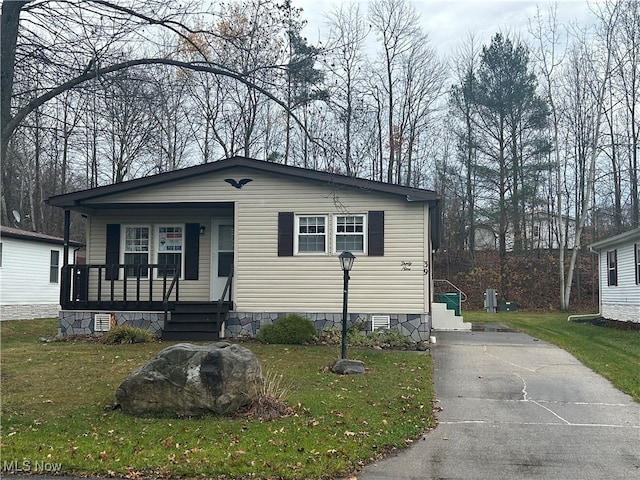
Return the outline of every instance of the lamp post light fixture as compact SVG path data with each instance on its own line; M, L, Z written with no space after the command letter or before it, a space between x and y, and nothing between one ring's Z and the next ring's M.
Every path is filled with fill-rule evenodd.
M350 252L342 252L339 256L340 264L343 271L343 302L342 325L342 339L341 358L346 360L347 334L347 317L348 291L349 273L352 268L354 261L356 257Z

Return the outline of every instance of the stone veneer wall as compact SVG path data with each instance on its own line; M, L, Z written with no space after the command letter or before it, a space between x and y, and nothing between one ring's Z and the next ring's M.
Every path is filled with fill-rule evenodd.
M20 304L18 305L4 305L0 306L0 320L22 320L44 318L51 318L57 316L60 309L60 306L56 304Z
M225 323L224 335L231 338L243 336L254 337L262 325L270 324L287 313L254 313L230 312L229 317ZM430 317L425 314L380 314L390 316L390 329L400 332L412 341L418 342L429 339L430 329ZM90 335L95 333L93 320L96 313L111 313L95 311L59 311L58 336L79 335ZM149 330L154 334L160 335L164 322L164 312L113 312L116 325L129 325ZM326 313L306 313L301 315L313 322L318 333L325 329L342 329L342 314ZM361 314L353 313L349 314L348 327L352 326L359 321L363 322L365 331L371 331L370 314Z
M232 337L245 336L254 337L262 325L270 324L279 318L285 316L287 313L254 313L230 312L229 317L225 323L225 337ZM390 315L390 329L400 332L412 341L418 342L428 340L430 332L429 315L425 314L374 314L376 315ZM342 329L342 313L300 313L300 315L312 321L318 333L324 329ZM371 314L365 314L351 313L347 323L348 328L361 321L365 324L364 331L371 331Z
M74 311L68 310L59 312L58 336L79 335L91 335L97 333L101 334L103 332L95 332L94 327L94 315L97 313L112 313L103 311ZM113 321L118 325L128 325L148 330L155 335L160 335L164 322L164 312L125 312L113 312Z

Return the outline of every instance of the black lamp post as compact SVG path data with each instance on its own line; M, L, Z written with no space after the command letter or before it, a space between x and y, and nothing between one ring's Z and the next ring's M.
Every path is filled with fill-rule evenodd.
M356 257L350 252L342 252L339 256L341 267L343 271L343 303L342 326L342 341L341 358L346 360L347 334L347 315L348 293L349 272L352 268L354 261Z

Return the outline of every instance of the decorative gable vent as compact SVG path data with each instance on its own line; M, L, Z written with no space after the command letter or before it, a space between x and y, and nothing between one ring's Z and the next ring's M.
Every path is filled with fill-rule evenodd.
M95 314L94 319L94 332L105 332L110 330L111 322L111 315L107 313L108 314Z
M371 325L372 331L379 329L390 329L390 316L386 315L371 315Z

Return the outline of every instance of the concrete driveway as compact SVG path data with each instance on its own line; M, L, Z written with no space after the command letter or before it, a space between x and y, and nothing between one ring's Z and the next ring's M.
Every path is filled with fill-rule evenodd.
M640 479L640 405L616 389L605 379L584 366L568 353L554 346L521 333L492 331L473 332L436 332L437 343L431 350L435 363L434 379L437 405L443 409L437 415L438 427L397 455L368 466L357 476L357 480L444 479L581 479Z

